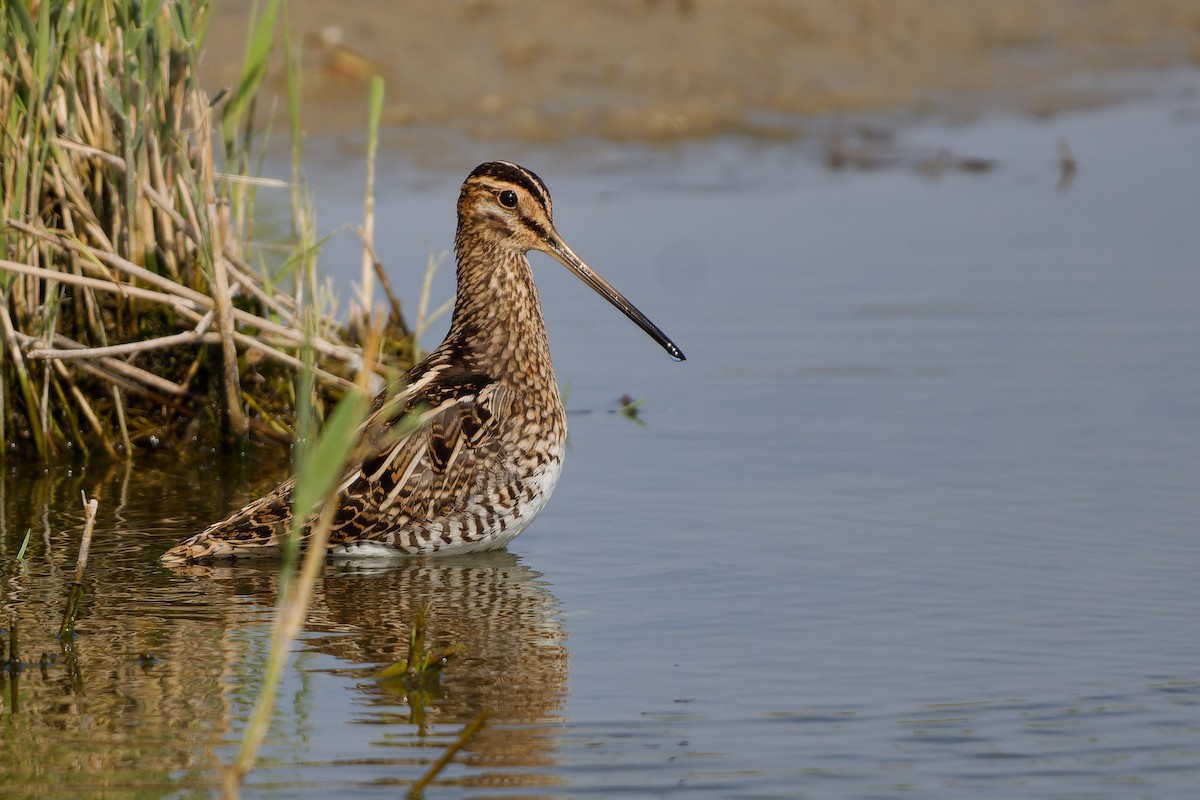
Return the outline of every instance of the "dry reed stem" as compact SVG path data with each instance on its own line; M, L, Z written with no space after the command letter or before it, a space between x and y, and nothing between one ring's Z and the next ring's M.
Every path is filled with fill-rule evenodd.
M89 556L91 543L97 514L98 502L95 498L88 500L85 494L81 493L86 518L74 575L74 583L82 583Z
M85 514L85 525L81 540L73 581L68 593L67 602L59 632L59 638L69 650L79 606L84 593L83 580L87 564L96 518L98 503L95 499L89 501L85 494L81 492Z
M175 400L180 399L196 401L200 399L183 387L160 377L119 361L108 363L110 367L120 367L124 370L136 374L143 380L150 382L160 382L168 393L157 391L153 387L140 384L134 380L105 370L98 366L85 361L77 365L79 369L117 388L143 396L157 405L165 407L180 415L189 415L188 409L178 404ZM249 427L257 435L282 445L290 445L293 440L291 436L282 433L270 424L251 418ZM343 379L330 376L345 385L338 388L353 389L355 384Z
M372 261L374 270L387 296L390 308L390 319L397 328L401 336L407 337L411 334L402 311L400 300L394 292L384 266L378 258L365 230L361 227L354 230Z
M158 375L142 369L119 359L104 357L99 357L96 364L85 363L80 366L104 378L109 382L115 382L118 377L143 384L148 388L160 391L173 396L184 396L188 394L180 385ZM70 350L82 349L86 347L60 334L55 334L52 341L61 347ZM40 343L40 338L14 331L15 338L23 345L27 347ZM121 384L128 387L134 384L128 383Z
M225 252L226 266L235 283L239 283L244 288L250 291L254 298L275 313L282 319L295 319L297 310L290 297L283 295L275 297L271 296L259 285L259 281L247 264L230 253Z
M198 323L204 316L185 299L141 288L134 285L56 272L0 259L0 269L18 273L38 276L109 292L116 292L157 302L173 307L184 316ZM261 350L265 356L294 369L298 369L302 365L299 359L269 345L261 338L235 332L233 336L235 342L244 346ZM359 360L359 355L349 347L333 345L314 338L313 348L352 364ZM254 320L253 324L285 339L289 345L296 345L296 332L252 315L244 315ZM315 375L325 384L345 390L353 385L350 381L318 368ZM211 312L211 300L203 298L207 303L200 304L206 313ZM34 337L25 338L18 333L16 337L26 341L33 341ZM387 373L377 366L376 371L383 375ZM243 313L235 311L235 317L241 318Z
M94 359L124 355L177 346L220 344L222 335L214 333L200 333L190 331L178 334L146 340L137 341L124 344L99 347L86 347L81 345L81 349L69 350L37 349L26 351L26 357L33 360L57 360Z
M193 330L183 333L122 344L97 347L88 347L80 345L78 349L36 349L25 352L28 359L48 359L67 360L84 358L93 359L123 355L176 346L184 346L198 344L213 344L220 341L219 334L206 334L213 315L213 311L204 316Z
M240 377L238 372L236 344L234 340L234 314L228 278L223 255L224 246L229 234L227 208L218 209L213 165L212 132L208 106L202 102L201 94L192 94L192 113L198 124L196 131L201 186L203 190L209 245L203 252L211 272L210 288L212 292L217 329L221 337L226 416L231 430L240 439L245 437L248 431L248 423L241 401Z
M73 250L90 257L99 263L113 268L158 287L168 294L189 302L193 311L198 306L206 311L217 306L213 298L151 272L119 256L85 245L78 241L37 229L15 220L4 220L5 225L50 242L62 248ZM301 321L293 314L281 315L291 323L290 327L234 307L232 311L233 318L242 324L275 334L300 346L304 344L304 336L298 329ZM313 337L312 344L319 353L356 366L361 358L361 352L355 347L334 343L320 337ZM53 280L64 280L59 272L45 268L38 268L0 259L0 269L34 275ZM180 304L159 293L149 294L134 285L120 282L108 274L111 284L150 300L180 308ZM85 280L78 283L105 290L105 286L101 283ZM86 260L80 263L97 272L97 265ZM246 276L252 284L254 280Z
M124 401L118 386L114 383L111 387L115 411L118 423L118 428L121 435L122 444L127 458L132 458L132 444L128 429L124 407Z
M39 277L44 279L93 288L108 292L113 292L130 297L138 297L182 310L195 305L204 305L177 295L173 295L146 289L130 284L61 272L46 268L27 265L21 263L0 259L0 269L15 273Z
M115 283L116 276L100 268L101 265L116 269L131 277L139 279L168 293L176 295L198 304L212 303L212 299L204 294L137 265L118 255L104 249L87 245L77 238L63 235L13 219L5 219L2 224L7 227L44 241L64 252L73 251L87 257L84 262L92 272L98 272Z
M7 345L10 358L17 373L18 383L26 402L29 407L38 407L33 396L26 363L18 343L18 333L14 328L8 310L7 297L0 295L0 327ZM41 427L34 423L31 427L34 434L35 443L39 453L44 457L49 455L48 444L41 434Z

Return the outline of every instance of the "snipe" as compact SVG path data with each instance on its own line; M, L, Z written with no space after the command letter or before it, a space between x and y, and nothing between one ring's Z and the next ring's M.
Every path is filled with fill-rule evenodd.
M413 432L348 468L338 487L338 507L327 547L332 555L380 557L437 555L499 549L518 535L544 507L559 477L565 447L566 423L527 252L535 249L550 255L633 320L678 361L685 356L664 333L573 253L553 228L550 196L543 182L532 172L510 162L487 162L470 173L460 190L455 248L458 282L451 328L442 344L406 374L400 401L404 414L421 414ZM271 554L291 522L293 481L287 481L274 491L166 552L161 560L168 563Z

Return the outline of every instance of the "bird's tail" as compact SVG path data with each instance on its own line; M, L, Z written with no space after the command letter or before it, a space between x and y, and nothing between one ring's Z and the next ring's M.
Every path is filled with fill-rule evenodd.
M227 518L166 551L159 559L163 564L179 564L211 559L257 557L265 557L277 554L280 538L291 524L292 514L292 485L290 481L270 494L254 502Z

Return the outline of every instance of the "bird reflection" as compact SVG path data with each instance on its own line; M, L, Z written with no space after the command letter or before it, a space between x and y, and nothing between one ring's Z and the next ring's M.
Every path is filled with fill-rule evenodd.
M486 709L492 723L475 736L466 749L492 766L535 766L552 762L553 739L535 725L556 721L566 690L568 655L558 604L541 576L508 551L374 567L351 564L328 564L316 584L301 647L334 657L345 665L334 671L357 679L354 685L368 711L354 715L360 724L411 725L412 739L401 735L374 741L372 746L397 746L411 753L411 746L434 725L462 725ZM375 678L381 669L409 657L409 633L426 607L426 647L454 646L457 654L434 685L415 692ZM277 576L268 565L182 566L176 572L202 575L209 586L267 605L274 601Z

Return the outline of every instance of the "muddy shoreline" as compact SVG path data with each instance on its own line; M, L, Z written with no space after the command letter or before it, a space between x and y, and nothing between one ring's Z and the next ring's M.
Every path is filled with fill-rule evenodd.
M554 143L589 138L621 142L672 142L732 135L757 141L801 137L812 119L891 114L970 118L985 109L998 107L1038 115L1109 103L1153 88L1153 78L1131 84L1113 76L1200 63L1200 3L1195 0L1072 0L1054 3L1026 0L997 4L974 0L824 0L802 3L756 0L736 4L714 0L625 0L569 6L536 4L528 0L406 3L402 9L377 0L331 4L314 0L290 0L288 25L303 47L303 120L308 133L359 131L365 120L367 82L376 73L386 80L385 126L390 143L417 149L445 147L448 140ZM213 90L237 80L249 4L219 0L214 5L203 67L204 80ZM281 56L268 83L284 104Z

